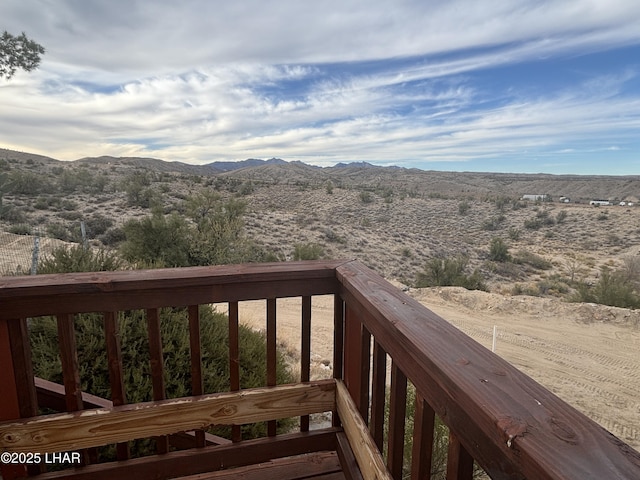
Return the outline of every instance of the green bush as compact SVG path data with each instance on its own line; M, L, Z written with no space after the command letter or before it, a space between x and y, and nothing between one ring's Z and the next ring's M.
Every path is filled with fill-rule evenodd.
M506 243L502 239L498 237L494 237L491 241L489 253L489 259L493 261L500 262L504 262L509 261L511 257L508 251L508 247Z
M323 247L315 243L299 243L294 245L293 260L315 260L319 259L324 256L324 252Z
M458 205L458 213L461 215L466 215L470 209L470 205L468 201L465 200L465 201L460 202Z
M123 265L122 260L117 257L115 253L104 250L98 250L86 249L81 245L76 245L72 246L63 246L56 248L49 254L44 256L38 263L38 273L44 274L48 273L75 272L110 271L120 269Z
M482 278L480 272L476 269L472 274L466 274L468 263L468 257L459 254L458 256L451 258L436 257L429 260L426 265L423 272L418 273L416 280L416 287L420 288L424 287L441 286L460 286L470 290L487 290L487 287Z
M373 201L373 197L370 192L366 191L361 191L359 194L359 198L361 202L365 204L372 203Z
M576 292L570 299L570 301L595 303L624 308L640 308L640 297L634 287L633 283L629 282L624 273L619 271L613 272L606 268L603 268L598 281L593 287L583 282L579 283L576 288Z
M527 264L537 269L543 270L547 270L552 268L552 263L540 256L528 251L524 250L519 250L514 256L512 262L519 264Z

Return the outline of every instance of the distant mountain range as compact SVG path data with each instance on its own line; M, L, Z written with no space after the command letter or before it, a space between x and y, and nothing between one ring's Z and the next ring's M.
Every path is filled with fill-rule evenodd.
M330 181L337 187L350 188L392 188L410 195L414 194L443 197L493 197L497 195L520 196L527 194L534 195L550 195L556 199L560 196L570 197L574 200L605 199L631 199L640 200L640 176L600 176L463 172L430 171L392 166L382 167L365 162L339 163L331 167L312 166L299 161L286 161L277 157L266 160L252 158L235 162L223 161L200 165L194 165L151 158L102 156L98 157L87 157L71 162L63 162L46 156L4 149L0 149L0 165L3 161L53 166L87 164L112 169L116 168L124 174L132 169L147 169L159 172L206 176L228 176L244 181L279 183L293 183L303 185L320 185Z

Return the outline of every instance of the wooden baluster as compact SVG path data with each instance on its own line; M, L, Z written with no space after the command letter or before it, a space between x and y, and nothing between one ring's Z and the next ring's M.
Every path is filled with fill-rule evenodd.
M344 351L344 377L345 383L365 423L368 423L369 395L370 349L371 335L368 331L362 324L351 308L347 305L345 310Z
M386 365L387 355L383 348L374 340L373 361L371 413L370 430L373 438L379 450L383 452L386 388Z
M162 340L161 339L159 312L157 308L146 310L147 327L149 340L150 358L150 366L152 382L153 397L153 401L164 400L166 397L164 379ZM169 441L168 436L156 437L156 446L158 454L163 454L169 452Z
M18 359L14 360L13 355L13 337L10 332L15 328L13 324L21 321L17 319L5 320L0 319L0 364L3 368L0 368L0 421L14 420L22 417L23 410L21 400L25 396L31 395L24 391L25 387L19 379L22 377L17 366ZM26 476L27 470L24 465L11 464L0 462L0 476L6 480L11 480L17 478Z
M334 297L334 338L333 361L333 378L340 379L344 379L343 368L344 340L344 303L340 296L336 294ZM335 428L341 424L336 410L332 414L332 424Z
M276 298L272 299L267 299L267 372L267 386L275 386L277 382L276 373L276 362L277 356L276 349L277 345L276 340ZM275 420L267 422L267 430L268 436L275 436L276 434L277 424Z
M107 358L112 401L114 406L123 405L127 403L123 377L123 365L121 351L120 339L116 312L104 312L104 324ZM116 452L118 460L125 460L130 458L130 452L128 442L116 444Z
M304 296L302 299L302 317L301 340L301 382L307 382L310 380L311 350L311 296ZM300 431L304 432L309 431L309 425L310 417L307 415L300 417Z
M402 478L404 443L404 433L405 425L406 403L407 378L394 361L392 362L389 425L388 449L387 464L390 472L394 479L399 480Z
M229 316L229 358L230 380L230 391L236 391L240 390L239 357L239 313L238 302L229 302L228 306ZM241 431L241 427L238 425L232 425L232 442L240 442L242 438Z
M69 314L65 314L57 316L57 329L60 355L65 393L65 399L66 411L71 412L78 411L84 408L79 372L79 364L77 354L76 340L73 315ZM97 461L97 454L94 448L92 451L83 450L82 455L85 464Z
M199 305L192 305L188 307L190 351L191 391L193 396L203 395L204 391L202 368L201 341L200 332ZM195 432L196 446L200 448L205 446L205 434L204 430L198 430Z
M473 477L473 470L474 460L462 445L457 437L450 431L447 461L447 480L471 480Z
M430 478L431 474L435 421L435 412L427 402L416 392L415 405L412 456L411 480L420 480Z

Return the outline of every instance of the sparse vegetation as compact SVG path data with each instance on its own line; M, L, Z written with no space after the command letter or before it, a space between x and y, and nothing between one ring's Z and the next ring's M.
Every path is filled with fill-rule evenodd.
M494 237L491 241L489 253L489 259L496 262L506 262L512 259L509 253L509 249L508 245L504 241L504 240L498 237Z
M470 290L487 290L487 287L483 280L479 271L475 270L470 274L466 273L469 261L467 256L459 255L458 256L449 258L436 257L429 260L424 268L423 272L418 273L417 278L415 283L416 287L449 286L460 286Z

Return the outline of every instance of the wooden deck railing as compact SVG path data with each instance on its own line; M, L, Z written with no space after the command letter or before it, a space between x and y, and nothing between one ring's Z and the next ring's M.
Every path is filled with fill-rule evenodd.
M81 392L73 318L77 313L102 312L113 405L100 414L70 414L74 422L82 420L90 433L92 423L108 422L109 428L132 415L123 387L123 372L116 318L117 312L133 309L146 309L154 399L145 415L179 410L179 402L164 399L162 341L159 330L158 308L188 307L191 354L192 395L189 420L172 417L168 422L172 427L157 430L139 429L145 435L157 435L158 456L128 460L127 439L138 438L135 430L126 434L124 425L112 436L71 444L48 445L52 448L86 447L85 462L92 463L91 448L104 442L118 442L118 462L85 466L73 472L74 478L114 477L167 478L228 466L321 449L340 450L340 422L334 414L334 429L309 432L308 413L338 409L337 400L311 402L329 387L309 381L312 325L311 295L334 295L334 377L343 380L355 406L369 428L375 445L385 454L388 471L398 480L407 470L416 479L430 476L435 415L450 428L447 478L471 479L474 461L494 479L640 478L640 454L497 356L357 262L324 261L118 272L0 278L0 452L36 447L34 443L20 447L15 431L38 439L36 420L18 421L35 417L46 399L56 397L33 380L27 317L56 315L64 381L64 410L71 412L83 409L90 400ZM198 405L206 405L205 411L221 400L203 391L202 349L199 333L198 305L228 302L230 385L225 402L239 389L238 301L266 299L267 387L275 386L277 317L276 298L302 297L300 386L274 388L275 398L309 398L308 407L285 408L284 415L301 415L300 432L277 436L272 420L265 439L241 441L237 427L232 433L234 443L218 445L206 440ZM404 458L405 413L408 380L417 390L411 462ZM195 428L195 450L171 451L168 434ZM47 479L70 473L42 473L39 467L3 466L1 472L6 479L30 473ZM387 388L387 363L390 362L391 382ZM234 417L233 424L254 420ZM270 412L260 420L279 418ZM41 438L39 448L48 448ZM361 467L368 459L358 458ZM356 456L365 454L354 448Z

